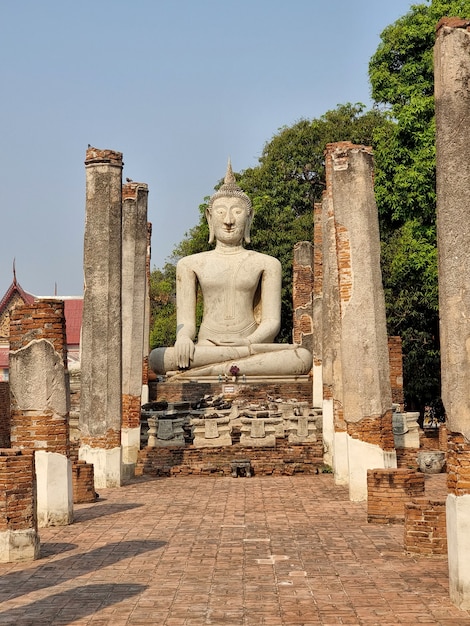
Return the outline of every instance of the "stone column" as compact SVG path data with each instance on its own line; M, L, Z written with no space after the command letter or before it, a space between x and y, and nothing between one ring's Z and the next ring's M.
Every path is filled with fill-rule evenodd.
M341 348L340 343L340 316L339 285L336 246L335 228L331 190L327 190L323 196L322 209L322 242L323 286L322 311L322 371L323 391L322 414L323 425L324 463L333 467L335 484L347 484L349 477L347 447L347 436L343 413Z
M147 225L147 245L146 268L146 288L145 301L144 324L143 366L142 379L142 397L141 399L142 405L149 402L149 365L150 343L150 286L151 264L151 245L152 225L149 221Z
M367 469L397 467L392 428L392 405L384 296L381 276L378 216L373 187L373 162L370 148L352 145L349 141L326 145L327 190L331 190L335 231L339 289L340 313L340 340L342 371L343 408L347 431L350 500L358 501L367 499Z
M34 466L34 452L17 449L0 449L0 562L12 562L33 560L39 558L40 544L37 529L37 523L35 502L36 496L36 484Z
M69 392L68 385L64 304L62 300L39 300L32 304L21 306L12 311L10 322L10 384L11 406L11 446L35 451L35 462L37 485L37 517L39 526L67 525L73 521L73 495L71 462L69 458Z
M312 341L313 363L313 406L322 408L323 400L322 356L322 314L323 282L323 264L322 241L322 203L314 203L314 240L313 263L313 334Z
M147 208L148 188L146 184L130 182L123 186L122 193L123 204L122 225L122 429L121 434L123 479L133 478L140 445L140 422L143 370L144 336L148 334L145 323L147 285L146 267L147 253Z
M84 244L84 278L85 282L82 324L81 359L81 390L79 427L81 432L80 459L94 464L95 488L119 486L121 482L121 396L122 392L121 359L122 349L121 323L122 205L122 154L114 151L89 148L86 154L86 220Z
M468 86L470 82L470 21L456 18L445 18L438 23L434 55L436 120L437 138L437 211L439 268L439 290L442 396L447 418L448 440L447 470L448 474L448 494L446 504L450 598L461 609L470 610L470 464L470 351L470 291L469 287L470 265L469 243L470 239L470 92Z
M306 241L296 243L294 247L293 266L293 342L298 344L302 347L312 351L313 330L313 246L311 242Z

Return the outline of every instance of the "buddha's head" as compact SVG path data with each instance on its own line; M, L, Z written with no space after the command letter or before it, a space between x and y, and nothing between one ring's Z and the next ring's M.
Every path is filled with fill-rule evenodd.
M232 169L230 160L229 160L223 185L211 196L206 212L206 216L209 227L209 243L224 238L228 239L224 243L239 245L244 241L250 243L250 232L253 215L251 200L237 184Z

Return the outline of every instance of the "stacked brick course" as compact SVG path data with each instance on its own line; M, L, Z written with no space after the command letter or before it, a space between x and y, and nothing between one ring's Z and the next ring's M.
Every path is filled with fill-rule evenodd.
M445 555L447 551L446 518L445 501L437 500L432 500L422 497L418 498L414 498L405 504L404 545L406 551L416 554L427 555Z
M369 469L367 473L367 487L368 491L367 508L368 522L381 524L400 523L404 521L405 513L404 514L405 503L416 497L423 496L425 488L424 475L411 469Z
M235 383L229 382L225 383L217 382L195 382L189 381L181 382L173 382L169 381L155 384L156 392L151 399L170 402L197 402L205 395L218 395L224 392L224 388L228 387L233 388L233 392L225 393L228 397L257 401L265 401L268 396L285 399L294 398L300 402L312 403L312 381L306 376L303 380L280 382L250 382L248 378L246 383L239 382Z
M294 248L293 275L293 341L312 352L313 331L313 292L314 288L313 261L313 247L311 242L298 242Z
M404 408L403 375L403 366L402 343L401 337L397 336L389 336L388 339L389 359L390 367L390 378L392 394L392 403L400 405L400 411L403 412Z
M73 497L74 503L84 503L96 501L97 497L94 487L94 466L83 461L78 461L72 464Z
M36 527L35 496L34 456L33 452L16 449L8 449L2 448L0 452L0 531L11 530L24 530Z
M448 433L447 470L447 481L449 493L453 494L457 496L461 496L470 494L470 444L461 433Z
M10 430L11 426L10 421L10 406L9 383L4 381L0 382L0 448L7 448L11 446L10 437Z
M254 475L292 475L297 473L310 474L316 474L320 472L323 466L323 446L321 441L311 444L292 444L278 439L275 448L246 448L237 444L229 447L197 449L192 446L187 446L183 448L146 448L140 451L135 475L176 476L214 474L224 476L231 476L231 460L245 458L250 460Z

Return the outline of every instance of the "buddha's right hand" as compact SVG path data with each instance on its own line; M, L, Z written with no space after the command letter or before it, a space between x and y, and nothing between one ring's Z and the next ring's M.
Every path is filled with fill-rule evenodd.
M174 345L175 355L177 367L182 369L186 369L190 367L190 361L193 360L194 356L195 347L193 341L188 337L183 335L177 338Z

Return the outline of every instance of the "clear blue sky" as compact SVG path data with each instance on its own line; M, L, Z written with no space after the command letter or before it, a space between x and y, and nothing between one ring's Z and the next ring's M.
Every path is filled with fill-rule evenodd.
M0 298L11 283L13 259L20 284L35 295L53 295L55 283L59 295L82 294L82 256L85 208L84 156L88 144L124 152L124 176L149 184L149 221L153 223L152 266L161 267L173 248L198 220L198 207L224 173L229 154L236 172L255 165L265 143L283 126L290 125L302 118L315 118L345 102L370 104L367 63L379 44L381 30L407 12L413 3L405 0L179 0L13 0L2 2L1 68L1 111L0 198L2 233L0 251Z

